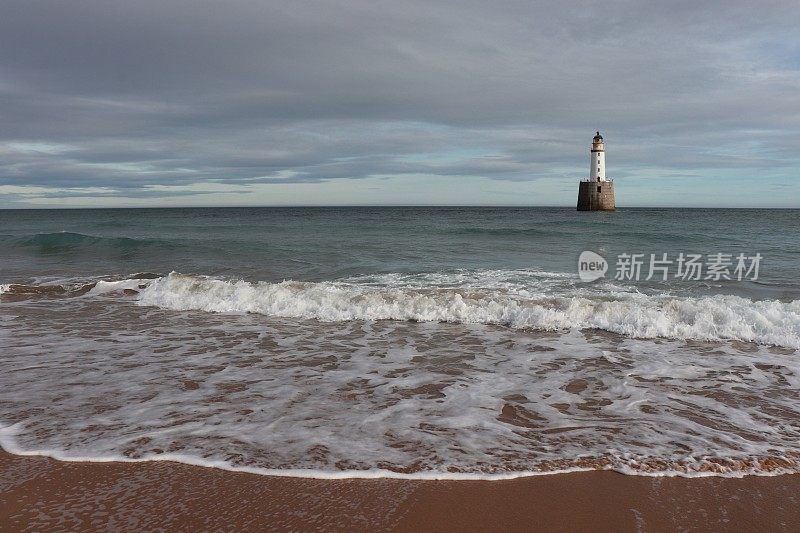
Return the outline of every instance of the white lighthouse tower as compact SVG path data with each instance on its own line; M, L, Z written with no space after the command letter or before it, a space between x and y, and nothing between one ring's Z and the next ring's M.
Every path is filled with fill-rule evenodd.
M602 182L606 181L605 168L605 160L604 141L603 139L598 130L592 141L590 173L590 181L595 182Z
M614 183L606 178L604 141L598 130L592 141L590 164L590 174L588 180L584 179L579 184L579 190L577 206L577 211L614 211L616 207L615 202Z

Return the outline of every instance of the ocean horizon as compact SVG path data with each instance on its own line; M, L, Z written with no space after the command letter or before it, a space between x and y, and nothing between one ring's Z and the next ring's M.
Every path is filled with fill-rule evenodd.
M575 210L575 205L552 204L485 204L428 204L411 203L407 204L301 204L227 205L223 206L215 205L155 206L116 206L112 207L102 206L94 207L58 206L34 207L0 207L0 211L42 211L85 210L89 211L100 210L144 210L167 209L309 209L318 208L322 209L353 208L456 208L481 209L558 209ZM631 205L627 206L617 206L616 210L658 209L711 210L800 210L800 207L780 206L720 206L716 205L686 206L644 206Z

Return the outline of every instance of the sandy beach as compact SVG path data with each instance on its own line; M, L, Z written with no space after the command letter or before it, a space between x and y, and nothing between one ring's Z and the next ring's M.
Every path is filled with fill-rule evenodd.
M168 530L175 531L222 530L255 530L540 531L788 531L800 528L800 475L734 478L656 478L597 471L530 477L507 481L325 480L271 477L165 462L129 463L68 463L42 457L23 457L0 452L0 523L6 531Z

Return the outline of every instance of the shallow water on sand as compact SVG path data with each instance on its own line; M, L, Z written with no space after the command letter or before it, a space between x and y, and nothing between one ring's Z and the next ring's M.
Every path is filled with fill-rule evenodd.
M489 324L370 320L323 321L301 318L172 310L138 304L140 296L120 292L55 299L26 299L3 305L3 352L0 356L1 415L5 442L24 450L48 451L76 457L135 458L177 455L204 461L265 470L306 469L319 473L378 469L415 474L503 474L583 468L611 468L633 472L690 472L795 471L798 465L800 416L796 401L800 368L795 349L733 340L715 342L666 339L637 339L599 329L548 331Z

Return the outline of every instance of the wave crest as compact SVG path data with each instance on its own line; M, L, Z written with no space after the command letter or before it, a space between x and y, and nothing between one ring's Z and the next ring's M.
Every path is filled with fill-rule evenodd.
M120 253L131 252L150 247L161 247L168 244L165 240L157 239L96 236L65 231L64 232L42 233L20 236L5 235L1 239L13 247L27 250L42 254L53 254L73 252L89 249L95 252L113 252Z
M321 321L390 320L491 324L509 327L548 330L596 328L636 338L664 338L708 341L733 340L800 348L800 301L752 300L736 296L722 295L695 298L666 295L646 295L620 286L600 292L562 282L558 277L531 278L522 283L499 282L496 276L484 283L442 283L441 279L431 286L416 280L412 283L381 283L367 279L320 282L283 281L279 283L231 281L173 273L149 284L139 295L138 304L176 310L253 313L282 317L316 319Z

